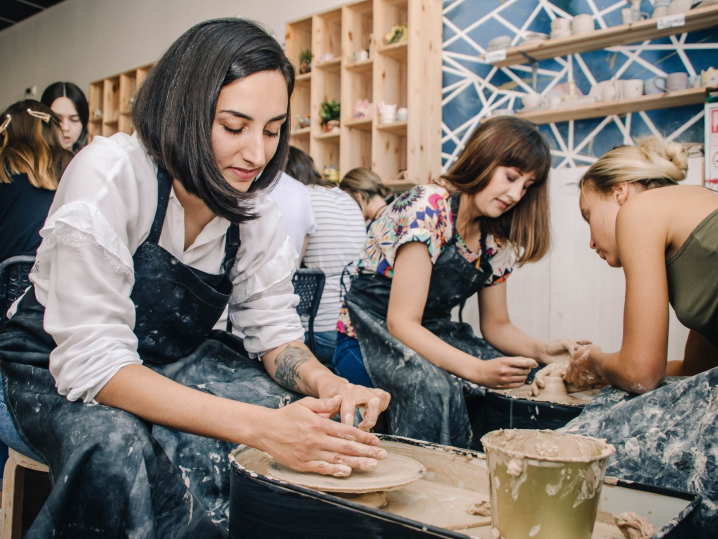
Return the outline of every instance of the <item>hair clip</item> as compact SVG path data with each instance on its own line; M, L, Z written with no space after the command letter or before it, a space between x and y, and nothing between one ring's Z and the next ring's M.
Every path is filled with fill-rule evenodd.
M48 113L41 112L37 111L34 111L29 108L28 107L27 112L32 116L40 119L44 122L47 123L51 120L51 115Z
M0 134L1 134L6 131L7 128L11 121L11 116L10 114L6 114L6 118L4 122L0 126Z

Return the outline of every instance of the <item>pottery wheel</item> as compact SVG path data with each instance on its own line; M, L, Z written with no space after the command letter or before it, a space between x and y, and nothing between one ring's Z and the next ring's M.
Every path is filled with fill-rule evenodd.
M355 469L349 477L337 477L296 471L274 461L269 464L268 473L275 478L298 485L326 492L363 493L394 490L418 480L424 476L426 469L421 463L413 459L392 453L388 453L387 459L380 461L376 470L365 472Z

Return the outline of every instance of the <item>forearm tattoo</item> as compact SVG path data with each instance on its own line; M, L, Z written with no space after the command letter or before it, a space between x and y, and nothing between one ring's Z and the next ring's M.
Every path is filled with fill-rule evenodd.
M308 350L290 345L275 358L276 372L276 378L279 383L286 388L292 390L298 390L298 385L297 380L300 378L298 370L301 365L310 360L313 356Z

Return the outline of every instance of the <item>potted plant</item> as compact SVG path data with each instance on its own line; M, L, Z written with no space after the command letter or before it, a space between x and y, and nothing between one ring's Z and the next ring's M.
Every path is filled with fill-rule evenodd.
M326 132L331 132L340 128L340 103L334 100L330 100L328 101L321 101L319 114L322 125L326 126Z
M305 49L300 52L299 60L300 64L299 69L300 74L303 74L311 72L312 67L311 63L312 59L312 54L310 49Z

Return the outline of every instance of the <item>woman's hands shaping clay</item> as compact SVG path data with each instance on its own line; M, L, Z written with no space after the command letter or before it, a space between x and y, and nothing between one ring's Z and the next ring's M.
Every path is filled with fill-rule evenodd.
M588 388L597 382L601 380L600 376L592 371L590 365L590 355L593 348L600 350L596 345L588 344L578 348L573 354L563 379L574 386L579 390Z
M481 370L472 382L491 388L504 389L518 388L524 385L530 370L538 366L538 363L533 359L522 357L502 357L491 360L483 361L480 362Z
M329 399L316 399L308 397L276 410L268 410L271 417L257 437L256 447L268 453L277 461L295 470L343 477L350 476L352 469L373 470L378 466L377 460L384 460L387 456L386 450L378 447L379 441L376 436L349 425L344 424L328 419L339 413L343 402L341 394Z
M563 362L568 362L573 356L578 349L586 345L591 344L591 342L586 340L557 339L546 344L540 359L544 364L550 364L558 361Z
M342 423L350 426L354 425L355 409L361 406L367 408L362 421L357 427L363 430L368 430L374 426L380 413L386 409L391 398L389 393L380 389L366 387L352 384L341 378L336 377L327 384L319 386L319 399L331 399L337 396L341 397L340 415Z
M531 387L530 395L535 397L539 395L540 393L546 386L545 377L560 377L563 379L569 365L569 361L558 361L550 364L537 372Z

